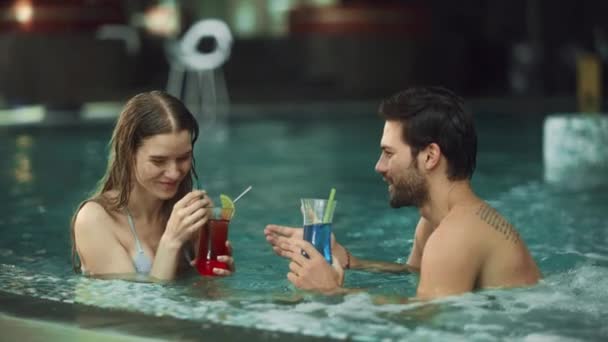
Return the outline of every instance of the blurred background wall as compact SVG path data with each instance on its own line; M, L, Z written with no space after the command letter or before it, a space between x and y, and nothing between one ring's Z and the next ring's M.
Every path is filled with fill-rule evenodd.
M231 101L235 103L333 101L378 99L409 85L422 84L444 85L467 97L555 97L576 95L576 59L583 53L596 53L604 65L608 59L608 0L551 1L547 0L423 0L206 0L202 1L86 0L1 0L0 8L0 108L39 103L52 107L69 108L90 101L120 101L141 90L166 88L168 72L167 44L178 39L198 19L219 18L228 24L235 38L231 56L223 70Z

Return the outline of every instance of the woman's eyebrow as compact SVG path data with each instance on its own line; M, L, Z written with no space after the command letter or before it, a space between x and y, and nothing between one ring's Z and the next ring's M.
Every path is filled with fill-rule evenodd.
M165 155L150 155L149 158L152 159L165 159L170 158L169 156ZM192 154L192 150L190 150L188 151L183 153L177 156L178 158L180 157L184 157L189 156Z

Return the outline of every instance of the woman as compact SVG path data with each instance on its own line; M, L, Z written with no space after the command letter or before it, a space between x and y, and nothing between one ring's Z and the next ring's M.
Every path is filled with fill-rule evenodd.
M96 193L80 205L72 220L71 230L73 243L72 254L74 269L93 276L134 273L147 275L154 279L165 280L174 279L182 268L185 254L189 254L197 244L198 232L207 222L212 204L205 191L193 190L193 179L197 177L194 168L193 147L200 131L195 118L179 100L164 92L153 91L137 95L128 101L119 117L112 136L108 167ZM230 256L222 256L217 259L230 265L230 270L213 268L216 275L229 275L234 271L233 260Z

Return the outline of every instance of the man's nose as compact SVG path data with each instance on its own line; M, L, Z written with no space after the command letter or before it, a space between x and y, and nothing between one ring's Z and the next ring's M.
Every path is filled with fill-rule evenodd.
M375 166L375 171L380 174L384 174L386 171L386 167L382 157L380 157L377 162Z

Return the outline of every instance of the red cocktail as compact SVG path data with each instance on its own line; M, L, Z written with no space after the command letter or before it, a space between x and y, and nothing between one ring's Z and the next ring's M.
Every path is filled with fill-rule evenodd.
M229 251L226 245L228 234L229 219L232 215L232 209L220 208L212 208L213 213L212 217L205 226L201 230L197 264L196 266L199 273L205 276L214 276L213 268L229 269L228 264L217 260L217 257L223 255L229 255Z

